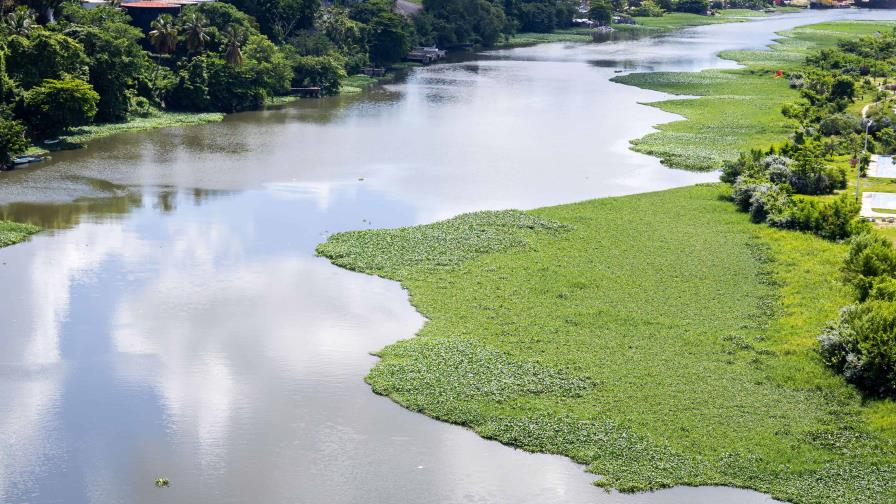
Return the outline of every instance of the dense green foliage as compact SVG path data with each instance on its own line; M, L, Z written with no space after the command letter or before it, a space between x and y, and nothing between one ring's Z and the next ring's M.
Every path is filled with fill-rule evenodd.
M25 224L1 220L0 221L0 248L24 241L29 236L39 231L40 228L31 224Z
M794 503L885 503L896 499L896 448L893 433L874 426L878 404L864 402L853 389L827 370L816 354L812 339L848 296L835 282L844 247L806 234L755 226L723 200L723 187L703 186L540 209L533 212L484 212L419 227L335 234L318 251L344 267L400 280L410 292L412 302L429 321L415 338L393 344L378 353L381 359L367 378L373 389L416 411L473 428L482 435L529 450L568 455L601 476L598 485L632 491L678 485L726 485L753 488Z

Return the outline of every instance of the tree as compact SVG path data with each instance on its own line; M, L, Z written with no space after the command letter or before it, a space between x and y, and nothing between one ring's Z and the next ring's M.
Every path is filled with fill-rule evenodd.
M243 57L241 47L245 40L245 32L241 29L235 26L230 26L223 32L227 42L224 58L230 66L241 66L243 62Z
M611 4L606 0L592 0L590 6L588 13L588 18L596 23L600 25L608 25L611 23L613 10Z
M38 27L30 31L27 36L13 35L7 38L6 45L7 49L6 64L7 72L11 78L17 81L22 88L28 89L38 84L45 79L58 79L68 76L86 79L88 72L87 66L88 60L82 45L66 35Z
M378 64L387 65L399 61L407 54L410 49L412 39L408 23L403 16L389 12L382 13L372 20L369 25L369 48L371 59Z
M48 79L25 93L24 102L27 120L34 134L39 137L56 135L68 128L85 124L91 121L96 113L99 96L88 83L79 79L67 78L62 80Z
M201 52L204 48L209 39L206 29L207 22L201 14L193 13L186 16L181 22L181 28L184 33L185 44L189 55L190 54Z
M679 0L675 5L674 11L681 12L705 15L709 9L709 4L708 0Z
M178 39L178 28L169 14L161 14L158 18L151 23L151 30L148 35L150 42L157 54L170 54L176 51Z
M91 26L74 25L66 31L83 46L88 58L89 82L100 97L96 119L103 121L118 121L126 119L137 91L139 81L151 73L152 65L147 52L142 49L138 42L143 36L139 29L121 22L115 11L108 7L97 7L90 12L108 10L110 15Z
M846 99L852 101L855 94L855 83L849 76L841 75L834 79L829 96L831 100Z
M0 169L9 169L12 165L13 158L22 153L28 148L29 143L25 137L25 127L19 122L12 119L4 112L0 112Z
M327 37L336 47L340 51L346 54L360 51L365 46L366 26L360 22L350 19L346 10L338 7L331 7L319 11L315 19L315 27Z
M28 36L31 31L36 25L36 18L32 10L20 5L16 10L7 14L3 21L5 26L8 28L11 34L23 36Z
M40 13L41 21L45 23L50 24L55 22L55 10L62 4L62 0L25 0L24 4Z
M332 57L328 56L300 56L293 59L293 71L294 75L293 82L299 87L306 87L311 86L320 87L323 94L334 94L338 93L341 79L345 78L346 75L341 63Z
M280 43L285 42L297 30L312 28L315 15L320 6L320 0L225 0L228 4L232 4L241 11L258 20L260 32Z

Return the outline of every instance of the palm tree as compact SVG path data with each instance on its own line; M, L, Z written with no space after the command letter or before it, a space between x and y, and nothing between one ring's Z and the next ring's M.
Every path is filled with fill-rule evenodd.
M157 19L152 22L150 26L152 29L148 35L151 44L155 49L157 54L169 54L175 52L177 44L178 28L174 23L172 16L168 14L161 14Z
M203 16L194 13L183 22L181 26L185 33L185 41L188 53L189 54L200 52L204 49L205 43L209 40L209 36L205 33L206 21Z
M24 36L27 36L35 24L35 17L32 11L22 8L15 9L15 11L8 13L4 21L7 26L13 34Z
M230 24L224 31L224 34L227 40L226 44L225 59L227 63L233 66L241 66L243 62L243 58L241 48L245 38L245 32L241 29Z

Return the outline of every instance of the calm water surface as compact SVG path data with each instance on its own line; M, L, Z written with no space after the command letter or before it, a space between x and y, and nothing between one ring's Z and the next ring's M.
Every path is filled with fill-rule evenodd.
M778 17L744 24L704 27L665 38L594 45L554 44L491 52L476 60L414 70L405 81L360 96L302 102L276 110L229 116L223 123L122 135L92 143L88 149L55 154L53 162L0 175L0 215L54 228L20 245L0 250L0 495L2 503L456 503L753 503L769 501L759 493L721 488L678 488L641 496L606 493L590 485L594 477L563 457L525 453L482 439L467 430L413 414L372 393L362 379L376 360L367 353L414 334L424 323L397 284L338 269L312 254L316 244L338 230L416 224L482 208L531 207L666 188L716 179L715 175L668 170L653 159L627 150L628 142L674 116L636 104L663 96L607 82L616 70L691 70L732 65L713 56L720 50L768 45L777 30L832 17L895 17L890 13L840 11ZM158 475L172 479L168 490L152 486Z

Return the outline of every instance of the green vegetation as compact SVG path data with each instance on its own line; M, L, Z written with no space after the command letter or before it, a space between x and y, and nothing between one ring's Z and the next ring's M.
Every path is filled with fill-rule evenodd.
M756 489L796 503L888 502L896 497L896 429L882 427L880 413L889 403L867 402L822 364L816 351L814 336L848 298L849 290L836 281L845 247L810 235L756 226L725 201L728 191L718 184L587 202L526 212L483 212L424 226L336 234L317 250L341 266L398 280L410 291L412 302L429 321L417 336L379 351L380 361L367 378L373 389L418 412L470 427L484 436L529 450L567 455L601 476L598 485L632 491L679 485L728 485Z
M536 33L528 32L515 34L509 37L499 45L506 46L510 46L529 45L541 43L560 42L576 42L587 43L593 40L593 29L585 27L572 28L556 30L550 33Z
M634 31L651 35L674 31L685 28L705 25L710 24L718 24L744 21L733 17L719 16L708 16L689 13L674 12L665 14L661 17L634 17L635 25L614 25L615 29L623 31Z
M693 170L715 170L725 162L734 160L744 150L765 148L785 141L798 125L797 118L785 117L781 112L783 105L799 98L801 93L791 86L788 78L774 78L775 72L797 70L812 50L836 46L838 41L857 35L889 30L893 24L882 22L845 22L820 23L785 32L785 37L766 51L730 51L721 54L746 66L742 69L728 70L706 70L702 72L664 72L628 74L614 78L615 82L678 95L697 95L701 98L667 100L649 104L663 110L681 115L688 119L659 125L659 131L632 142L634 150L659 157L669 167Z
M3 247L18 243L25 240L29 236L40 231L40 228L31 224L25 224L1 220L0 221L0 247Z

